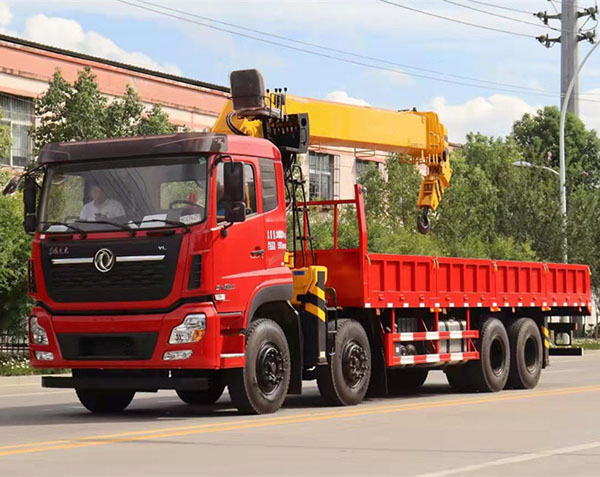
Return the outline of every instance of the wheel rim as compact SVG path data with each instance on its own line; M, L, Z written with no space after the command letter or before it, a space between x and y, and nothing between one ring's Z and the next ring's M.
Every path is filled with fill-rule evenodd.
M258 386L263 393L269 395L275 392L284 378L284 361L281 352L277 346L273 342L268 342L263 344L257 356L256 370Z
M368 361L366 352L362 346L356 341L353 340L348 342L342 353L342 368L344 379L349 387L353 388L358 386L365 376L368 368Z
M529 372L533 374L537 370L538 362L538 353L539 355L538 344L536 340L535 340L533 336L528 336L524 348L524 359L526 367Z
M499 376L503 373L505 366L505 346L503 341L499 337L495 337L492 342L490 348L490 364L494 375Z

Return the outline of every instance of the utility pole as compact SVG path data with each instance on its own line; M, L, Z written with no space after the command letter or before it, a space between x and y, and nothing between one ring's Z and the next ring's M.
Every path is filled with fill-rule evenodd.
M580 17L587 17L595 21L597 16L598 6L577 10L577 0L561 0L562 11L552 15L545 12L538 12L535 16L541 20L544 24L548 25L549 20L561 20L561 37L551 38L547 35L537 36L538 41L549 49L556 43L561 43L561 98L559 103L562 107L564 98L571 82L575 78L572 94L567 105L567 111L579 117L579 108L578 104L579 94L579 84L576 73L578 66L578 42L586 40L594 44L595 36L595 30L580 32L577 25Z
M578 53L577 22L578 18L577 11L577 0L562 0L561 33L561 98L565 97L568 88L571 81L574 77L578 64ZM576 79L573 87L572 94L568 102L567 111L574 114L579 117L578 97L579 95L579 81Z

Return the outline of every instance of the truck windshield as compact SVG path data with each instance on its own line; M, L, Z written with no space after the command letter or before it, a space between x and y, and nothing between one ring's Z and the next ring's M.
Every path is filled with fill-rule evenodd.
M38 231L43 232L66 232L75 228L89 232L169 227L179 224L191 225L201 222L206 218L207 196L207 157L161 157L91 161L50 166L45 177L40 207L40 220Z

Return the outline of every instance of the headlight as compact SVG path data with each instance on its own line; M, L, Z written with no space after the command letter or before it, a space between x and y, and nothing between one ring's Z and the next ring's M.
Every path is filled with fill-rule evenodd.
M30 320L30 331L32 339L34 344L41 345L49 345L48 336L46 331L38 322L38 318L34 316Z
M204 336L206 328L206 315L202 313L194 314L187 315L181 324L173 328L169 340L169 344L176 344L197 342L201 340Z

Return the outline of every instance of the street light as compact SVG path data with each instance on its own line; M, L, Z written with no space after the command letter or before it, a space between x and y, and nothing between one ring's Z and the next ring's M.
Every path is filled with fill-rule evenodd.
M549 167L537 165L530 163L526 161L516 161L512 163L512 165L522 167L527 167L543 169L548 171L560 177L560 173L553 169Z
M600 43L595 43L580 64L569 84L562 104L559 131L560 131L559 142L560 191L563 237L563 259L564 263L568 263L567 245L568 247L567 236L567 209L566 186L565 148L565 124L568 102L577 79L581 70L593 51L597 48Z

